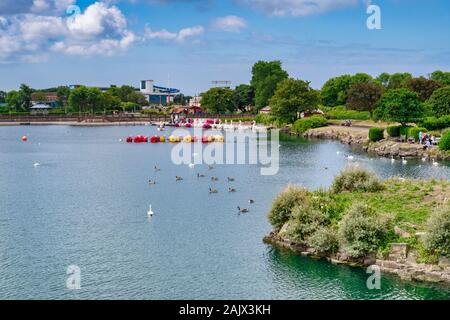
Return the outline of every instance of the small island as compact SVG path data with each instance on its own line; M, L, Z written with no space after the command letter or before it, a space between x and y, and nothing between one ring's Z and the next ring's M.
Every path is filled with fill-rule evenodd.
M412 180L397 178L382 181L373 173L357 166L348 166L336 177L330 188L310 191L302 187L290 185L274 199L268 218L274 229L264 240L268 244L287 248L301 255L328 259L331 263L359 266L379 265L381 271L396 274L403 279L428 282L450 284L450 206L448 202L450 198L450 182L443 180Z

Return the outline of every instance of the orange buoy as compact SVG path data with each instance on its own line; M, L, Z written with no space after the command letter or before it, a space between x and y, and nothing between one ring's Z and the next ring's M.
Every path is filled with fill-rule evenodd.
M24 142L26 142L28 140L27 136L22 136L21 140Z

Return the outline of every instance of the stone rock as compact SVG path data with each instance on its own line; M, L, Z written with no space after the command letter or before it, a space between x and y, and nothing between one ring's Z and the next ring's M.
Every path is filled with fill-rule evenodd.
M450 258L449 258L442 256L439 259L439 261L438 265L443 268L450 268Z
M407 232L401 229L400 227L396 226L395 225L394 230L395 234L401 237L407 238L410 237L410 233Z
M392 243L391 245L391 249L389 253L389 260L400 262L403 262L407 259L409 248L408 244L404 243Z

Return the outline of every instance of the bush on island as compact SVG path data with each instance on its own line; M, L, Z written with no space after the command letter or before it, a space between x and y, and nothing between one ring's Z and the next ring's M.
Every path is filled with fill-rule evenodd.
M450 115L446 115L438 118L436 117L428 117L423 119L420 124L421 126L426 128L429 130L437 130L444 129L450 127Z
M327 254L334 253L339 249L339 244L337 234L335 230L330 227L322 226L317 229L307 240L308 247L315 249L318 253L323 254Z
M342 171L340 175L335 178L331 187L331 191L334 193L349 192L357 191L364 192L375 192L383 190L384 188L383 184L375 174L358 166L349 166Z
M310 129L322 127L327 126L327 121L325 117L316 115L306 118L297 120L293 125L292 130L297 133L303 133Z
M277 228L281 228L291 217L292 211L293 208L303 203L307 203L310 197L310 192L304 188L299 187L295 186L289 185L281 194L277 196L273 202L272 207L269 213L268 217L270 222L273 226Z
M416 142L419 141L419 134L420 132L425 133L428 131L426 128L418 127L410 127L408 130L408 137L413 138Z
M384 139L384 129L382 128L370 128L369 131L369 140L373 142L376 142Z
M364 204L356 203L350 208L339 223L339 236L340 246L349 257L356 258L360 258L375 252L384 245L387 241L391 232L388 221L376 215L373 209Z
M450 149L450 131L448 131L443 134L439 143L439 149L443 150L444 151L449 151Z
M431 214L427 222L427 231L426 235L424 239L425 248L431 252L435 252L442 255L450 257L450 206L445 206L447 207L437 209Z
M402 127L398 126L391 126L387 128L387 132L390 137L400 137L400 128Z

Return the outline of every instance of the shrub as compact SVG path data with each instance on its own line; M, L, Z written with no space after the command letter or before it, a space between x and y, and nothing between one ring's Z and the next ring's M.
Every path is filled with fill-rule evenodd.
M438 209L433 212L430 216L427 222L427 233L424 239L424 244L426 249L430 252L434 252L438 253L442 255L450 256L450 207L446 206L448 207Z
M448 86L435 90L437 91L434 91L430 98L429 97L428 103L434 115L441 116L450 114L450 86Z
M423 128L424 127L429 130L437 130L444 129L450 127L450 115L446 115L438 118L436 117L428 117L423 119L420 124Z
M411 126L400 126L400 135L402 136L406 136L408 135L408 131L410 127Z
M323 127L327 125L327 120L323 116L319 116L315 115L307 118L297 120L293 125L292 130L297 133L303 133L310 129L315 128Z
M338 238L336 232L332 228L328 227L319 227L307 240L308 246L316 250L318 253L327 254L336 252L339 246Z
M294 186L290 185L279 195L273 201L271 209L268 216L270 223L275 227L279 228L283 226L291 217L292 209L298 205L308 202L310 197L310 192L304 188Z
M407 132L408 132L407 136L413 138L414 138L415 141L418 141L419 139L419 132L420 132L424 133L428 131L427 130L426 128L416 127L413 127L409 128Z
M351 166L344 169L339 176L334 179L331 189L332 193L338 193L346 191L350 192L354 191L369 192L375 192L385 189L382 183L374 173L366 170L357 166Z
M274 124L277 120L277 119L275 116L267 114L258 114L257 116L256 114L255 121L258 123L266 125L270 125Z
M325 113L326 118L330 119L343 120L369 120L370 118L370 113L366 111L347 110L344 106L340 106L332 108L331 108Z
M339 224L339 239L341 246L350 257L357 258L363 257L376 251L385 244L389 236L390 232L388 223L376 215L372 209L366 205L360 203L356 203L348 210Z
M369 140L373 142L376 142L384 139L384 129L382 128L370 128L369 131Z
M443 134L439 143L439 149L446 151L449 151L450 149L450 131L448 131Z
M387 132L390 137L400 137L400 126L391 126L387 128Z

